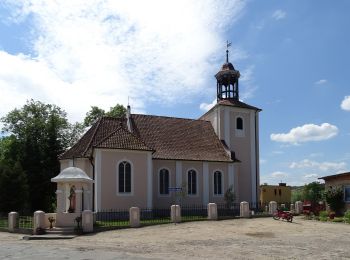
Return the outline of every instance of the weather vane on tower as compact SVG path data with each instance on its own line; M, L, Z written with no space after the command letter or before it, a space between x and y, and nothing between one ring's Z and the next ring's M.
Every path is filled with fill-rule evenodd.
M226 48L226 63L230 62L228 61L229 47L230 47L232 43L230 41L229 43L227 39Z

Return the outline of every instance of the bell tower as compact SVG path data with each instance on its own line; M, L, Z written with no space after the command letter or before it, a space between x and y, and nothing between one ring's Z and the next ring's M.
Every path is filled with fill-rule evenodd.
M215 76L217 80L217 101L228 99L229 100L234 100L238 101L239 99L239 80L240 74L238 70L235 70L234 66L229 61L229 51L228 49L230 46L232 44L227 42L226 55L226 63L223 64L220 70Z
M217 103L203 115L199 119L210 121L216 134L221 141L227 148L231 155L232 162L232 168L229 172L228 181L233 183L235 193L238 201L248 201L254 203L259 202L259 181L260 177L259 170L259 113L261 109L245 103L239 99L239 81L240 73L229 61L229 48L231 44L227 42L226 47L226 60L215 76L217 83Z

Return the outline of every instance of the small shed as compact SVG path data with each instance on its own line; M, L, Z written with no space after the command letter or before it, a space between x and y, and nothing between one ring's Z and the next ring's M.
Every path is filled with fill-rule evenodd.
M350 209L350 172L347 172L343 173L332 175L322 177L318 178L321 179L325 181L325 187L326 189L333 188L339 188L343 189L344 199L346 209Z

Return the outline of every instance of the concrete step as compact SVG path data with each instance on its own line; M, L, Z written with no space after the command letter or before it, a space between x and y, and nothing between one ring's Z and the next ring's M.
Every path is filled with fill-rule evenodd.
M64 235L50 234L47 234L43 235L38 235L24 236L23 239L26 240L39 240L62 239L72 239L76 237L76 235Z
M45 229L46 234L57 234L55 235L64 234L64 235L71 234L75 234L74 227L55 227L51 229L48 229L50 228Z

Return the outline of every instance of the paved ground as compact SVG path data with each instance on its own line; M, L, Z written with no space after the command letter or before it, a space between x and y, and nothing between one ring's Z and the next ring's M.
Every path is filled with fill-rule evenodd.
M220 221L208 221L185 223L176 225L170 224L134 229L128 229L111 231L80 237L70 240L41 241L37 240L25 241L21 239L23 235L0 232L0 259L7 259L333 259L350 259L350 225L339 223L327 223L312 221L306 221L299 217L292 223L276 221L271 218L243 219Z

